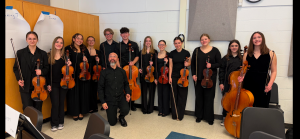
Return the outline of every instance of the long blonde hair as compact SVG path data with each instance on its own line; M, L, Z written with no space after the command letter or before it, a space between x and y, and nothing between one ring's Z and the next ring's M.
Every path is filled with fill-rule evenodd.
M62 39L63 45L62 50L61 48L61 53L63 60L64 58L64 54L65 50L64 43L64 39L61 37L59 36L57 37L53 40L52 47L51 51L48 53L48 63L53 65L54 63L55 65L55 53L56 51L55 44L58 39Z
M149 38L150 38L151 42L150 49L150 53L154 54L155 52L154 48L153 47L153 41L151 37L150 36L146 36L144 40L143 46L142 53L144 56L147 52L147 48L145 44L146 43L146 39Z

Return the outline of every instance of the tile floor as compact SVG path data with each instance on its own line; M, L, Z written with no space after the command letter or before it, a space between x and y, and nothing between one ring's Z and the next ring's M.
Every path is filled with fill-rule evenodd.
M202 121L199 123L194 122L196 120L194 116L185 115L182 121L177 121L172 119L170 115L164 117L158 116L158 111L154 110L154 112L150 114L143 114L140 108L137 108L137 111L131 111L131 116L129 113L125 118L128 125L127 127L122 127L119 122L114 126L110 126L110 137L117 139L165 139L172 131L189 135L209 139L235 139L226 131L225 127L220 125L221 120L215 120L213 125L209 125L206 121ZM83 115L85 116L83 120L73 121L72 117L68 115L65 118L64 129L53 132L51 130L50 122L44 123L42 127L42 131L46 134L55 139L83 139L90 114ZM106 119L107 119L105 111L99 111L97 112ZM5 139L14 139L11 136ZM99 103L99 109L101 108Z

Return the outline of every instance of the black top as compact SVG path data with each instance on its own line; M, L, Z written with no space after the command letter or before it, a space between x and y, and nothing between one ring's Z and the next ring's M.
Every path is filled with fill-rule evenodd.
M130 40L129 40L127 44L125 44L122 40L121 45L121 50L120 49L120 44L119 42L118 50L121 51L121 56L121 58L119 58L121 63L120 64L120 65L122 68L127 65L129 64L129 49L128 44L131 43L132 50L131 53L131 61L132 61L136 58L134 57L138 57L139 53L139 48L136 42L134 42Z
M120 101L124 96L124 92L125 90L126 94L131 94L131 89L130 91L129 85L126 74L124 70L118 67L116 67L116 69L111 68L111 66L110 66L106 69L101 71L100 76L100 78L98 84L98 96L102 104L105 103L116 103L116 101Z
M207 53L203 53L199 46L198 47L194 49L192 57L191 66L192 75L196 75L196 53L198 48L197 65L197 80L202 80L202 78L204 78L203 74L203 70L206 69L206 63L208 55L209 55L209 63L211 63L211 69L213 73L213 75L217 75L217 68L219 68L221 64L221 55L219 51L216 47L212 47L212 50Z
M171 51L169 55L167 56L170 58L172 58L173 65L172 76L171 74L172 79L174 77L179 78L180 76L180 70L184 68L185 66L184 67L184 62L186 58L186 57L190 57L190 53L186 50L184 49L183 48L181 52L179 52L175 49L176 50Z
M97 54L101 57L98 58L100 58L102 69L103 67L105 68L109 66L110 66L108 58L109 58L109 55L111 52L115 52L118 56L119 58L120 56L119 48L119 43L118 43L113 40L112 44L111 45L106 41L101 43L100 46L100 54L102 55ZM105 64L105 60L106 58L106 62ZM105 54L104 52L105 49Z
M142 74L140 74L140 78L143 79L144 79L144 78L147 73L147 66L150 66L149 62L151 57L151 54L152 54L152 60L154 69L156 68L156 64L157 50L153 49L155 50L155 53L154 54L151 53L147 53L144 55L143 56L142 53L142 51L140 51L138 56L139 58L139 69L143 68L142 69ZM156 71L155 69L153 73L155 80L156 78L155 73L156 75ZM141 60L142 58L142 65L141 64ZM143 57L141 58L141 54L142 56Z
M51 85L51 74L52 76L52 86L56 86L54 87L60 86L61 79L63 78L63 75L61 70L62 68L65 64L65 60L64 60L61 58L57 60L55 60L55 64L52 65L52 75L51 72L51 64L48 65L50 65L49 68L49 73L47 77L46 76L47 84L47 85Z
M40 63L41 75L39 76L44 76L44 77L48 74L49 70L49 67L47 53L36 46L36 50L35 50L34 54L31 53L28 46L24 48L17 51L16 54L17 55L24 82L24 90L19 86L20 93L21 92L29 92L29 89L33 89L34 88L32 85L32 80L36 75L35 69L37 68L36 65L37 59L40 59ZM19 73L17 61L17 57L15 60L15 62L13 68L16 78L17 81L21 79L21 77Z
M156 69L157 71L156 74L157 72L156 77L157 75L156 79L158 79L161 74L162 74L161 69L164 65L164 58L160 58L156 57L157 59L157 67L156 65L157 68ZM169 67L169 63L170 62L166 63L166 67L170 68ZM167 55L169 56L169 54L167 51L166 54ZM168 60L169 62L169 57ZM168 74L167 75L168 77Z
M229 90L229 85L228 87L229 81L228 83L229 76L231 72L236 71L240 69L240 66L242 66L242 59L241 59L237 56L235 57L231 56L233 55L229 56L229 60L227 60L226 55L221 59L221 65L219 69L219 84L223 84L225 86L226 90L224 89L226 92L228 88Z
M89 71L91 75L91 77L92 77L94 73L93 69L94 65L96 65L97 62L95 58L96 56L97 55L93 56L90 56L89 60L88 58L89 66ZM97 64L100 65L102 68L101 63L102 65L101 61L102 63L100 56L101 55L99 50L95 49L96 51L96 55L97 53L100 60L98 61L101 62Z

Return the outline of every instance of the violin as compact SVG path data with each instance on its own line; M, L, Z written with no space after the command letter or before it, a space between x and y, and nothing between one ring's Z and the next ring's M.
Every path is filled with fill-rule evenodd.
M248 90L242 88L242 82L238 82L238 78L239 76L243 76L246 74L247 68L251 66L249 64L248 66L248 61L244 61L242 67L239 71L235 71L231 72L229 76L230 90L226 93L224 95L221 102L223 107L227 112L227 114L224 120L224 125L226 129L229 133L235 137L239 138L240 137L240 133L241 115L242 112L245 107L252 107L254 102L254 97L252 93ZM247 47L246 45L244 48L244 52L246 51Z
M84 61L80 63L80 67L81 71L79 76L80 80L84 81L89 80L90 80L91 76L89 72L88 71L89 67L89 63L85 61ZM82 49L83 58L85 56L84 53L84 49Z
M187 78L188 74L189 76L189 70L185 68L188 68L185 66L184 68L180 70L180 74L181 76L178 80L177 84L179 85L177 86L183 87L187 87L189 83L188 79ZM189 59L188 58L187 56L185 60L187 63Z
M140 87L139 86L136 82L136 78L138 77L138 69L137 67L133 65L134 66L131 66L127 65L122 68L125 70L129 84L130 90L132 91L131 94L131 101L135 101L136 100L140 97L141 93ZM131 53L132 49L131 47L131 43L128 43L129 49L129 61L131 61Z
M165 66L161 67L160 73L161 71L161 74L158 81L159 81L160 84L168 84L169 83L169 79L167 75L168 75L169 69L170 68L166 67L166 63L164 60L164 65ZM167 55L166 54L165 58L169 57Z
M98 81L100 77L100 73L102 68L99 64L100 63L96 61L96 65L93 66L93 69L94 73L92 77L92 79L94 82L98 82ZM98 57L98 54L96 54L96 57Z
M75 82L73 77L72 79L72 75L74 71L74 68L72 66L68 66L67 62L69 58L69 50L66 50L66 54L65 57L66 55L65 61L66 59L66 64L62 67L61 72L62 70L63 78L61 79L60 86L64 89L70 89L74 87L75 86Z
M213 80L212 82L211 77L213 73L211 69L209 68L207 68L203 70L203 75L204 77L201 82L201 86L204 88L211 88L213 85ZM207 62L209 63L209 55L208 58Z
M48 95L48 93L44 87L45 83L46 85L46 79L42 76L38 75L32 79L32 84L34 87L34 89L31 94L31 98L34 100L36 100L43 101L47 99ZM38 58L37 60L37 68L38 70L40 65L40 61Z
M147 66L146 70L147 68L147 74L145 76L145 81L149 83L152 83L154 81L154 77L153 73L154 71L154 67L152 65L148 65L150 66ZM150 62L151 61L152 63L152 59L153 55L151 54Z

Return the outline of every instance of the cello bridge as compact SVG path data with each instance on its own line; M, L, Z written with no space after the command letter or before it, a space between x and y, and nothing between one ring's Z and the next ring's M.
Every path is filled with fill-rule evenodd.
M239 117L240 115L233 114L232 116L235 117Z

